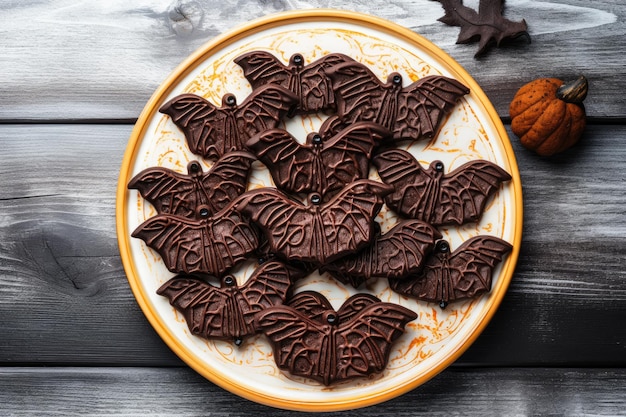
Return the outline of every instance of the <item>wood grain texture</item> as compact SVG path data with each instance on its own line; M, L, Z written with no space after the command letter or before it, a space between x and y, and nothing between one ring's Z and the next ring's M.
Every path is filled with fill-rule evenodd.
M324 0L292 0L235 2L225 1L217 9L215 3L186 0L79 2L68 0L54 0L46 2L10 2L2 7L3 24L0 28L0 76L3 101L11 104L0 106L0 120L132 120L136 118L155 89L188 55L214 37L252 19L279 11L319 7L334 7L377 15L409 28L431 40L463 65L484 89L501 116L508 117L508 105L518 87L537 77L550 76L572 79L583 72L590 81L590 93L586 103L590 118L623 120L626 116L626 102L621 85L626 75L626 58L623 52L623 39L626 34L626 4L619 0L584 1L580 0L508 0L504 15L513 20L526 19L533 42L520 41L494 50L480 60L474 59L477 44L457 45L458 28L447 26L436 20L444 14L440 4L431 0L352 0L336 5Z
M210 383L189 369L183 368L88 368L33 369L29 368L0 368L0 399L4 414L13 416L52 415L74 416L93 415L158 416L270 416L276 417L293 416L293 412L275 409L239 398ZM420 387L388 402L367 408L334 413L319 413L315 415L350 417L394 415L399 416L428 416L432 417L456 415L471 416L581 416L585 415L606 416L622 415L626 405L626 369L562 369L558 368L494 369L450 368Z
M0 312L3 342L0 346L0 362L18 364L67 364L176 365L180 362L153 332L134 300L121 265L115 233L115 193L118 171L131 126L115 125L0 125L0 149L2 185L0 193ZM626 315L626 230L624 176L626 169L626 126L590 126L579 146L553 159L538 158L513 141L520 168L524 190L525 223L521 255L509 290L494 320L459 362L467 364L514 365L565 364L607 366L626 363L626 335L620 327Z
M165 347L149 326L133 299L120 260L115 227L115 195L122 156L131 130L131 126L61 125L28 126L13 125L0 127L0 158L5 162L0 169L2 180L0 191L0 313L2 317L2 361L19 362L58 362L85 363L95 357L98 363L145 362L154 363L154 357L145 358L145 345ZM157 356L177 363L172 354L166 349ZM124 358L128 353L132 359L128 362ZM22 340L13 344L14 338Z

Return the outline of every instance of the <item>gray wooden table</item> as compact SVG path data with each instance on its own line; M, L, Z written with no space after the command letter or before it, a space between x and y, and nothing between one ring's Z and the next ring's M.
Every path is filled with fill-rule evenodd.
M213 385L180 361L153 331L133 297L120 261L115 228L115 193L120 164L134 122L153 91L181 61L210 38L248 20L281 10L330 6L326 0L224 1L90 1L53 0L46 2L0 2L0 296L0 415L291 415L237 397ZM484 89L507 126L519 164L524 192L524 236L516 273L498 312L481 336L457 362L426 384L392 401L341 415L567 415L626 415L626 40L626 5L620 0L508 0L505 14L513 20L527 19L532 40L495 49L480 60L473 57L477 45L455 45L458 29L436 21L443 13L439 3L426 0L360 0L341 3L341 7L384 17L424 35L460 62ZM586 103L589 125L579 146L551 159L537 157L521 147L509 129L508 104L521 84L542 76L570 79L586 74L591 87Z

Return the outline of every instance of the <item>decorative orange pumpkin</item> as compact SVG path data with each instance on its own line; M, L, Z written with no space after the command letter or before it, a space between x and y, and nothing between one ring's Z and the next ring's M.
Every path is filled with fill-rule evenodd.
M543 78L534 80L520 88L510 104L511 129L520 139L521 145L543 156L549 156L565 150L574 145L580 139L586 124L585 110L582 102L586 97L588 86L586 78L582 76L571 83L565 84L561 80L553 78Z

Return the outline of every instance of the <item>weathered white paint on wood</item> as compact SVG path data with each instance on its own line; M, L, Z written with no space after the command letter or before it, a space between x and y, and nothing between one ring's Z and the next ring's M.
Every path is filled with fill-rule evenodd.
M508 105L518 87L536 77L553 76L568 79L583 73L590 79L590 94L586 104L590 117L626 118L626 103L621 85L626 75L626 59L623 53L623 40L626 33L626 4L617 0L586 2L577 0L551 1L508 0L504 15L513 20L526 19L533 43L522 40L492 51L480 60L475 59L476 44L455 45L459 29L436 21L443 13L440 3L430 0L404 1L366 0L343 2L340 6L326 0L283 0L270 2L240 1L209 2L187 1L142 1L82 2L55 0L50 2L8 3L2 10L3 23L0 27L0 90L6 105L0 107L0 120L103 119L135 119L154 90L188 55L215 36L252 19L278 11L319 7L336 7L377 15L407 27L425 36L458 60L482 86L502 116L508 116Z
M275 409L244 400L220 389L188 369L174 368L62 368L56 369L0 368L0 401L3 405L3 413L13 416L52 415L75 416L96 415L153 416L264 416L281 417L294 416L293 412ZM493 417L508 416L619 416L626 408L626 370L538 368L514 369L489 369L457 368L447 370L426 384L386 403L362 409L333 413L320 413L315 415L330 417L394 416L407 417L422 416L439 417L454 415Z

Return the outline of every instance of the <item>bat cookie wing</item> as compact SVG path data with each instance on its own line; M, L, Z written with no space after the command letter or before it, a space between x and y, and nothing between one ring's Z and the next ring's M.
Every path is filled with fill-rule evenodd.
M186 139L188 145L192 153L206 157L215 157L223 153L219 151L219 147L216 143L216 138L224 128L227 121L227 115L216 106L198 95L188 93L176 96L164 104L158 111L171 117L172 121L183 133Z
M338 64L329 68L325 71L332 82L337 109L337 118L341 122L331 130L334 135L339 129L357 121L370 121L378 123L387 128L391 127L378 120L378 110L385 98L387 89L374 73L367 66L355 61Z
M288 305L296 310L298 310L312 320L319 322L323 320L325 314L330 311L334 311L332 306L326 297L315 291L303 291L290 298Z
M251 172L252 163L257 159L254 155L245 151L233 151L219 158L213 165L207 174L202 177L202 187L207 197L206 202L201 200L200 204L211 204L214 214L227 206L246 190Z
M364 307L348 321L340 324L336 337L336 348L337 366L334 380L339 381L368 376L383 371L387 364L393 344L399 337L403 335L406 324L416 319L418 314L398 304L379 302Z
M450 113L460 98L469 93L469 89L459 82L451 78L433 75L424 77L403 89L398 101L398 108L393 129L395 140L416 140L424 138L433 138L439 130L444 117Z
M246 142L253 136L269 129L276 128L297 103L297 96L290 91L280 86L273 84L269 84L255 90L234 110L235 116L235 123L238 134L238 140L237 145L238 149L245 149Z
M433 224L453 224L460 225L479 220L483 212L488 199L497 191L502 183L510 180L511 176L504 170L492 162L484 160L477 160L466 163L442 178L439 202L441 209L434 215Z
M193 334L206 338L216 337L220 338L225 337L224 326L224 306L228 303L229 293L197 277L190 275L177 275L166 282L157 290L157 294L164 296L169 300L170 304L183 314L188 327Z
M287 67L280 60L270 53L265 51L253 51L238 56L233 61L243 69L244 76L248 81L253 89L257 89L271 82L289 88L289 82L292 75Z
M192 179L187 175L179 173L163 167L150 167L140 172L135 176L131 180L128 184L128 189L136 189L149 202L154 206L158 213L170 214L174 214L190 218L194 216L197 197L196 193L197 189Z
M247 145L267 167L277 187L288 192L297 193L310 192L317 183L314 173L315 168L314 164L315 158L313 150L309 147L301 144L286 130L276 128L268 130L252 137L247 141Z
M273 349L276 364L278 368L286 371L293 375L301 376L313 379L323 383L330 372L328 368L331 363L324 359L323 355L327 354L326 348L329 344L330 336L330 326L311 319L296 309L285 306L279 306L266 309L256 315L255 320L257 328L268 337Z

